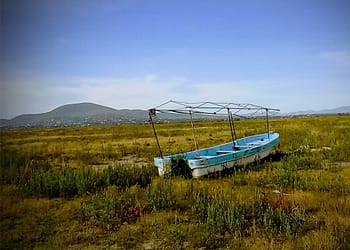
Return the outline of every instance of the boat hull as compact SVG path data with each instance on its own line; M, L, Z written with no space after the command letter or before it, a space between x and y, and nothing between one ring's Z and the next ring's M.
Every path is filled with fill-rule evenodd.
M279 133L271 133L269 134L265 133L239 139L232 143L232 142L227 143L208 148L176 155L166 156L162 158L158 157L154 159L155 164L158 168L159 174L163 175L169 171L168 167L173 159L183 159L191 170L192 172L192 177L196 178L213 173L218 172L238 166L244 166L246 165L267 157L271 152L273 147L279 143Z
M253 163L259 160L267 157L271 152L272 148L266 150L250 156L244 157L243 157L239 159L218 164L201 168L196 168L192 169L192 177L194 178L198 178L212 173L219 172L235 167L241 166L245 166L251 163Z

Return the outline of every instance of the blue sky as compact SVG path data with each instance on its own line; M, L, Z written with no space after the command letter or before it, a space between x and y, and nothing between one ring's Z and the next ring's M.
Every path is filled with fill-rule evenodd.
M19 114L45 112L63 104L81 102L93 102L115 108L136 108L147 109L170 99L185 101L221 101L246 102L279 108L284 112L311 109L315 110L350 105L350 1L324 0L229 1L221 0L184 1L180 0L145 1L129 0L104 1L94 0L57 1L35 0L2 0L1 7L0 105L1 109L0 118L11 118Z

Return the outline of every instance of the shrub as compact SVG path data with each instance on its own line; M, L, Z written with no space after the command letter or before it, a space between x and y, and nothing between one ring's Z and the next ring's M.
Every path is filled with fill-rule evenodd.
M276 184L283 187L287 186L291 186L294 187L298 186L302 179L302 177L299 172L295 171L297 170L292 170L286 169L280 168L282 169L278 169L272 172L272 181Z
M109 231L115 229L119 227L124 223L135 223L141 215L142 208L140 206L135 193L127 189L123 191L114 186L105 191L94 196L91 196L89 201L81 203L81 211L80 218L83 223L88 224L99 226Z
M232 197L227 197L221 194L210 195L207 190L201 189L194 193L192 211L193 216L201 223L206 225L213 230L221 233L226 231L233 232L237 236L244 236L254 231L256 226L258 226L267 231L273 233L291 235L295 235L303 231L307 216L304 208L296 205L281 205L282 203L270 201L263 195L259 193L257 195L254 203L250 205L237 201Z
M161 179L155 184L153 184L149 186L148 194L149 200L150 205L154 211L158 211L164 209L174 208L176 205L176 199L174 191L174 186L172 180L166 179Z
M195 218L201 223L207 224L210 228L220 230L218 231L228 230L233 232L237 232L241 233L247 226L247 217L248 213L245 206L237 201L233 201L230 199L228 199L222 195L209 195L208 191L204 189L200 189L193 193L193 198L192 213Z

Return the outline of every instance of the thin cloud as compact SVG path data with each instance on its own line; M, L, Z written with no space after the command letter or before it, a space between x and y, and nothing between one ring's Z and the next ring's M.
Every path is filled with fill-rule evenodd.
M320 58L330 62L345 66L350 66L350 51L345 51L345 50L343 51L325 51L320 53Z
M274 83L262 81L259 83L237 81L227 82L212 82L200 83L181 77L166 78L155 75L146 75L146 76L123 78L78 78L73 80L69 86L63 87L57 87L55 91L65 95L72 95L78 97L82 100L93 102L117 108L136 108L145 109L151 107L168 100L199 101L217 101L254 103L274 106L278 105L271 100L274 93L270 90L277 85Z
M141 108L146 109L151 106L157 104L159 100L164 100L172 98L175 96L180 98L184 97L184 93L180 91L175 91L184 83L185 79L175 78L163 79L156 75L151 74L145 76L125 78L77 78L72 80L72 84L69 86L56 88L57 91L63 94L79 96L82 100L94 102L116 108Z
M329 108L348 104L348 95L349 89L348 85L342 82L336 83L290 79L251 81L234 80L222 82L200 82L184 77L166 77L155 74L149 74L141 76L127 77L54 77L37 76L28 74L11 74L10 78L6 79L5 84L1 84L1 118L11 118L22 113L37 113L46 112L58 106L70 103L91 102L119 109L124 108L147 109L169 100L189 101L193 102L202 101L251 103L280 109L284 112L317 108ZM336 100L332 105L321 100ZM324 106L315 106L322 102Z

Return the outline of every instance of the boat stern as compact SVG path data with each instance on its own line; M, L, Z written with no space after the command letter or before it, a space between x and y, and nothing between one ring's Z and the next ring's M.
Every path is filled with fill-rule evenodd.
M171 159L170 158L166 158L156 157L154 159L154 163L158 170L159 175L161 176L165 174L166 170L166 166L169 165Z

